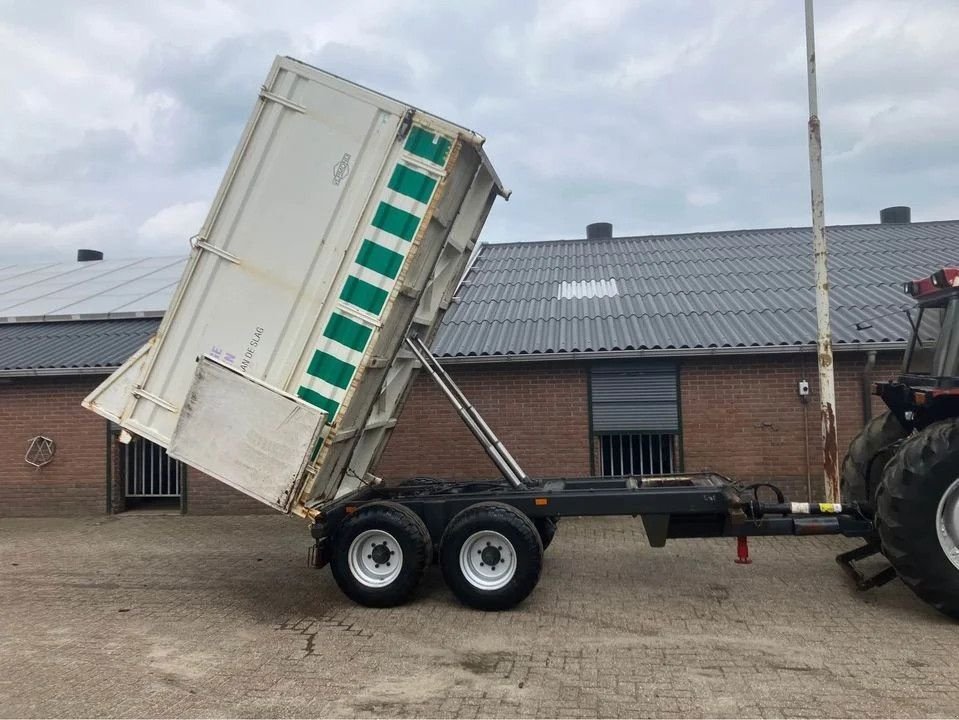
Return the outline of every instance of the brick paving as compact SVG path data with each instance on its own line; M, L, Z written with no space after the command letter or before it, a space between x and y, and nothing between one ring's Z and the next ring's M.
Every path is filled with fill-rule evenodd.
M640 522L629 519L564 520L548 554L540 586L523 606L508 613L486 614L459 607L432 569L416 602L398 609L372 610L354 606L339 593L328 571L306 569L307 528L299 521L282 517L198 517L130 515L96 519L8 519L0 521L0 716L345 717L696 717L959 716L959 627L923 606L898 582L864 595L852 590L832 559L853 543L842 539L765 539L752 541L754 565L735 566L733 541L675 541L660 551L646 547Z

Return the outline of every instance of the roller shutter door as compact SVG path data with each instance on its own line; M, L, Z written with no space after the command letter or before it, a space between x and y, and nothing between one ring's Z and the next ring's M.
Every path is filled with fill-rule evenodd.
M609 433L673 433L679 430L677 367L674 363L647 362L595 364L591 370L591 400L593 432L598 434Z

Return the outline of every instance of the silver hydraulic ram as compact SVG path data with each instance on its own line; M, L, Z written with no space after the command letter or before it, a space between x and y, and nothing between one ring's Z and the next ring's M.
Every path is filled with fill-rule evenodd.
M515 488L527 487L529 478L468 399L455 383L449 375L419 338L407 337L406 342L422 366L445 394L492 461Z

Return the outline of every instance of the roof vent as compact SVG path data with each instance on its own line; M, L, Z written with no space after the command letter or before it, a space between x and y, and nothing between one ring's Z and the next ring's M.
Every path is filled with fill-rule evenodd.
M902 224L911 222L911 208L908 206L895 206L880 209L880 223L885 224Z
M77 254L77 261L81 262L98 261L103 260L104 255L102 251L87 249L78 249Z
M607 222L596 222L586 225L586 236L587 240L598 239L612 238L612 224Z

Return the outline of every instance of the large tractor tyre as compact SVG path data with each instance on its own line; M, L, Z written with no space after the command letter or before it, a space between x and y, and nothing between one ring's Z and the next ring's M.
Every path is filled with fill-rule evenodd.
M936 423L913 435L902 443L899 450L886 467L878 494L876 522L884 553L903 581L915 594L938 610L959 620L959 418Z
M887 411L872 418L852 441L843 462L840 483L842 501L864 503L871 508L875 509L875 497L881 482L883 469L895 452L893 445L906 436L907 432L892 413Z
M331 571L340 589L353 601L368 607L392 607L402 605L411 598L432 558L433 550L430 536L424 523L413 511L399 504L384 501L364 505L342 522L333 536L331 562Z
M525 514L506 504L497 502L483 502L468 507L453 517L443 534L440 551L441 570L448 586L461 602L473 608L490 611L506 610L522 602L532 591L538 582L542 567L543 553L542 541L534 524Z

